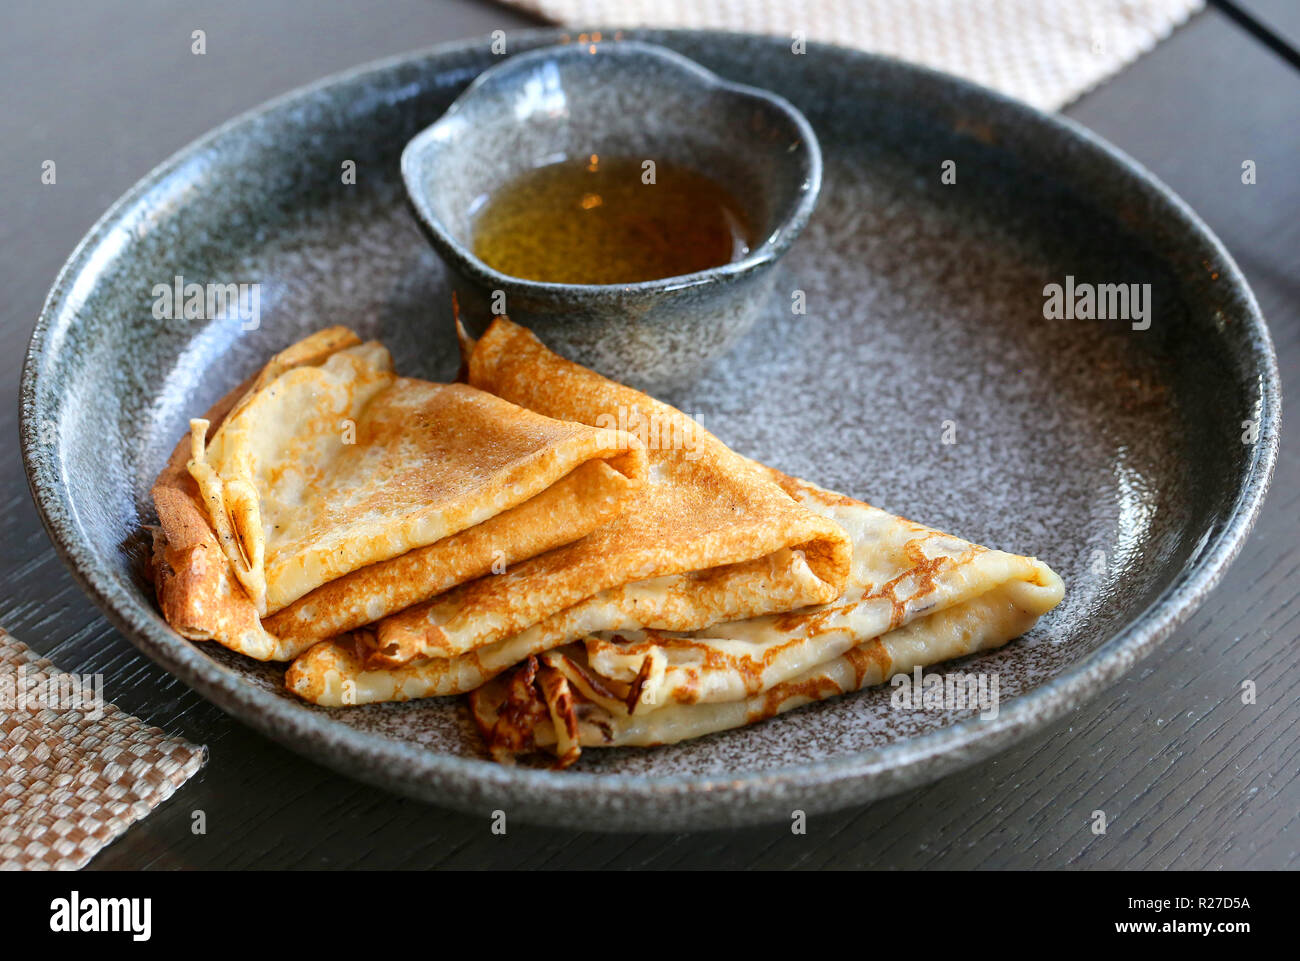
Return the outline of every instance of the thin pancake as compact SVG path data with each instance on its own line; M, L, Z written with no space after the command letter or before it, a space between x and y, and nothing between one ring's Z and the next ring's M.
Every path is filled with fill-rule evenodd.
M345 706L465 693L534 654L541 653L597 630L630 630L658 622L678 629L748 616L753 609L794 608L821 583L803 562L779 552L773 556L699 573L691 572L613 588L559 612L514 635L452 658L428 658L391 668L371 666L375 643L369 630L319 643L293 661L286 673L286 687L305 699L323 706Z
M855 545L853 568L844 594L833 603L793 613L756 618L685 634L649 631L587 636L585 643L591 667L607 678L631 683L642 671L647 654L657 651L661 665L653 683L642 682L638 698L645 705L713 703L737 700L770 689L857 646L863 639L883 635L924 616L1001 590L1029 611L1060 600L1060 580L1040 561L972 544L796 479L783 476L782 483L801 502L832 517L849 532Z
M594 431L544 418L464 386L444 387L393 377L354 423L358 447L385 431L374 422L401 414L427 436L472 452L479 445L492 450L470 474L497 485L496 503L514 504L480 522L436 541L331 579L262 622L204 505L200 488L186 467L186 454L194 440L180 444L152 490L162 527L155 534L154 575L163 614L178 632L193 639L214 640L259 660L289 660L323 638L352 629L469 580L580 538L614 517L644 479L645 455L635 438L613 432ZM319 365L359 344L355 336L340 327L319 333L275 357L255 379L230 394L208 413L208 420L223 427L230 417L250 417L264 393L279 390L285 373L306 364ZM518 460L494 472L492 466L521 451L537 470L520 472ZM561 474L555 482L526 498L549 474ZM584 447L589 455L567 473L561 473L568 462L583 455ZM385 476L382 458L370 457L375 474ZM352 471L361 483L377 484L362 471Z
M187 438L178 444L150 492L160 521L153 531L152 576L163 617L179 634L193 640L218 640L226 646L264 660L275 649L276 640L263 629L255 607L235 576L205 510L199 488L186 468L192 441ZM220 424L250 393L287 368L305 364L318 364L339 350L361 343L354 333L340 326L318 332L275 355L262 371L228 393L209 410L204 418L212 424Z
M290 660L320 641L357 628L479 577L488 576L581 537L614 518L622 510L632 486L627 477L603 460L588 461L542 492L519 505L455 535L381 563L370 565L323 585L265 620L265 628L279 640L274 660Z
M1028 631L1040 615L1041 602L1026 610L1018 600L997 592L928 616L879 637L868 639L828 662L813 667L761 693L733 701L669 705L653 710L630 713L578 693L572 693L570 713L560 716L566 744L556 758L556 766L566 766L578 758L574 743L580 748L662 746L756 723L806 704L857 691L921 667L996 648ZM502 719L503 690L516 682L515 671L497 678L469 694L472 715L494 758L504 764L537 750L556 754L556 727L543 689L531 686L531 699L547 711L524 725L525 713ZM579 644L543 656L565 656L568 671L583 670L601 686L611 685L584 664L585 651ZM517 693L516 703L526 703L526 697Z
M595 635L541 659L534 696L545 699L547 670L562 671L572 689L573 717L562 717L561 760L572 762L578 746L663 744L757 721L805 703L880 683L891 675L996 646L1020 635L1063 597L1061 579L1039 561L968 543L799 480L778 475L779 482L801 502L837 520L854 538L854 563L844 596L825 606L714 626L689 634L646 631ZM501 683L472 693L474 708L496 758L508 753L502 745L531 742L541 747L556 744L549 709L534 732L508 731L519 711L498 722ZM505 682L519 702L522 689L514 679Z
M547 418L464 384L442 385L395 376L387 350L374 342L341 349L319 364L291 367L249 394L205 444L206 423L196 422L190 472L200 487L210 518L235 573L263 615L277 611L330 580L464 531L530 499L587 461L602 460L630 478L640 478L644 455L628 435Z
M466 345L469 383L540 413L592 426L645 425L648 437L649 479L627 511L581 540L526 562L497 577L483 578L378 622L371 643L360 650L348 640L321 643L296 661L285 678L291 690L316 704L334 705L450 694L469 690L522 659L593 631L648 627L677 631L830 601L841 593L849 572L851 549L847 534L831 519L796 503L763 468L733 452L680 411L552 354L529 332L499 317L478 344Z

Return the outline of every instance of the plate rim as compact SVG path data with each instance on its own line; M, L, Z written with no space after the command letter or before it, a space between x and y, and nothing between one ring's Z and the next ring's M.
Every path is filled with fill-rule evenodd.
M742 824L769 819L784 789L810 792L804 809L827 810L883 797L932 780L991 755L1070 712L1105 689L1156 647L1197 608L1237 556L1255 523L1273 475L1280 440L1281 390L1274 346L1253 291L1223 243L1186 202L1138 162L1071 118L1047 113L966 80L900 60L830 44L809 45L952 85L964 94L992 99L1004 115L1052 128L1140 180L1178 217L1177 233L1192 236L1218 258L1221 279L1241 297L1246 356L1258 376L1259 432L1230 511L1169 584L1122 628L1057 676L1004 704L995 720L969 718L924 734L844 756L787 764L754 772L661 775L509 768L478 758L445 754L356 728L249 683L196 645L167 629L129 593L117 587L114 576L78 535L78 525L56 456L41 457L37 381L51 333L76 315L74 280L94 270L91 256L146 193L226 133L322 91L407 65L448 59L481 47L486 39L469 37L366 62L283 93L220 124L156 165L110 206L81 239L62 266L44 302L24 358L19 396L22 457L33 499L51 542L79 585L130 643L220 708L289 748L352 776L440 804L479 811L484 790L504 805L519 791L520 820L606 829L592 795L613 801L611 826L627 828L631 815L669 799L699 794L704 805L680 812L655 808L659 818L639 826L643 830ZM687 37L733 42L783 43L781 38L733 31L609 28L609 35L649 41ZM521 52L572 34L562 27L512 31ZM819 805L812 792L832 784L842 789ZM575 800L590 805L565 814Z

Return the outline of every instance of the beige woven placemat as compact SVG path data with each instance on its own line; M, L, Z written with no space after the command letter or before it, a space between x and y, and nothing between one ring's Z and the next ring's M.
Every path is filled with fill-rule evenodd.
M1203 6L1203 0L505 0L506 3L580 30L597 26L640 26L730 29L835 43L895 57L952 73L1048 110L1058 109L1129 64Z
M175 738L104 701L102 677L65 674L0 628L0 869L79 869L103 847L173 794L206 761L206 748Z

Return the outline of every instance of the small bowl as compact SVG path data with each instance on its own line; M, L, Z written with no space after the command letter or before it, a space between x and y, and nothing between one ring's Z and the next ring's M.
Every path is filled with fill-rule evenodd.
M774 265L806 224L816 203L822 176L821 149L807 120L785 99L754 87L730 83L677 53L639 41L555 45L515 56L479 75L437 122L408 142L400 162L410 200L428 237L452 271L454 287L471 321L503 312L535 330L554 350L620 380L644 388L668 388L691 380L750 327L771 292ZM741 259L703 271L644 282L601 285L538 282L505 275L473 254L474 214L493 193L533 167L593 155L659 159L692 168L726 186L750 220L752 247Z

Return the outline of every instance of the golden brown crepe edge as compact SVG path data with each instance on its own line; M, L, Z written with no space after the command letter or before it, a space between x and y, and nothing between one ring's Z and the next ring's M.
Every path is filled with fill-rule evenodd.
M585 461L555 484L522 503L461 532L383 562L367 566L325 584L267 618L264 626L284 643L285 661L299 656L318 642L374 622L373 614L357 609L362 600L380 593L384 584L394 585L386 617L469 581L515 565L585 535L620 512L638 483L604 459ZM376 664L403 663L414 654L375 652ZM420 571L445 570L443 578L432 583L419 577Z
M582 537L620 512L646 475L645 451L637 445L611 444L532 498L490 519L484 531L474 528L330 581L264 620L230 568L196 481L188 467L193 436L186 436L177 445L151 490L160 524L154 532L150 572L163 616L181 635L193 640L213 640L257 660L291 661L325 637L352 630L376 619L366 612L338 620L303 618L301 612L315 608L360 603L373 579L409 574L413 566L426 566L470 543L474 555L461 561L458 569L466 573L449 584L434 583L410 604L490 570L498 558L496 543L505 542L499 560L508 566ZM362 343L347 327L332 327L315 333L275 354L263 369L229 392L206 413L205 441L257 391L293 367L322 364L336 352ZM299 627L314 619L320 621L312 628L280 634L270 626L295 624ZM511 528L522 519L547 522L530 524L521 542ZM390 603L380 616L395 612L407 603L404 597ZM569 518L566 524L554 523L557 515Z
M630 582L622 568L635 569L635 581L695 572L706 572L776 554L783 549L797 550L822 584L820 590L801 599L797 607L828 602L843 593L852 562L852 545L845 531L831 519L807 509L775 482L767 468L734 452L681 411L550 351L534 333L503 316L495 318L481 339L471 340L457 314L456 327L467 382L547 417L558 417L602 429L570 408L553 409L545 399L545 393L599 395L615 407L644 406L650 417L690 426L690 437L702 441L724 475L742 474L741 486L780 517L757 528L708 531L691 542L689 559L660 549L659 543L620 548L625 562L618 570L604 564L608 544L591 545L591 556L582 555L589 542L579 540L545 557L536 557L514 571L518 577L531 576L527 611L511 605L509 618L503 615L496 585L484 582L464 585L457 592L466 609L445 623L440 619L454 598L442 597L407 608L379 623L380 652L368 663L372 669L395 668L435 658L459 657L523 630L540 619L577 604L598 593ZM454 626L481 611L495 626L492 636L463 638ZM543 402L525 394L522 382L535 388Z
M653 737L654 724L639 735L616 742L619 746L653 747L759 723L796 708L886 683L891 677L1002 646L1027 632L1045 612L1023 608L1011 595L996 592L935 613L910 624L906 630L893 631L861 641L845 653L752 696L730 703L666 705L663 712L699 712L702 722L683 737ZM550 755L554 766L568 767L576 761L583 747L603 747L615 742L610 725L619 717L629 717L635 710L591 698L579 685L569 684L567 699L552 700L536 680L517 676L518 669L502 674L468 694L469 711L491 757L501 763L512 763L531 754ZM943 638L946 644L913 643L911 635L925 626L925 621L962 617L989 605L1014 609L1004 623L995 619L970 632ZM580 644L550 654L562 654L575 668L585 663ZM512 710L503 714L503 691L511 692ZM628 701L634 703L638 686L631 684ZM522 724L531 724L531 730L519 730ZM609 687L608 679L595 675Z
M156 594L164 618L179 634L193 640L213 640L256 659L265 660L274 652L274 638L263 629L254 606L230 570L228 558L221 547L196 482L188 470L192 437L188 434L179 441L150 490L160 524L154 532L151 565ZM258 389L268 382L268 371L275 369L274 377L293 366L323 363L331 354L361 342L355 333L345 327L337 326L318 331L275 354L267 365L218 400L201 419L208 421L207 438Z

